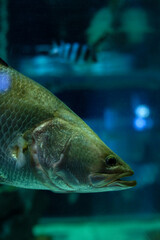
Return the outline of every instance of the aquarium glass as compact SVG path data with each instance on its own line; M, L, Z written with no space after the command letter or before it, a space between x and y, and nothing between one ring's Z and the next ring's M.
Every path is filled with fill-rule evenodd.
M2 184L0 186L0 240L81 240L160 240L160 115L160 0L35 0L0 0L0 57L9 65L42 85L58 97L89 125L108 146L126 162L130 165L134 172L132 179L136 179L137 187L122 191L112 191L100 193L72 193L60 194L45 190L29 190ZM10 76L4 73L0 73L0 95L9 90L11 86Z

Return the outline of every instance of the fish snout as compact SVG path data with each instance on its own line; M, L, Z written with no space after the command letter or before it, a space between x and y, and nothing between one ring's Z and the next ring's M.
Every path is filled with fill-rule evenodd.
M136 185L136 181L124 180L122 179L124 178L132 176L134 173L134 172L129 165L116 155L112 156L110 155L109 159L108 157L107 157L105 169L102 171L96 173L92 173L89 175L89 179L91 187L97 191L109 191L122 190L128 188L134 187Z
M115 154L111 154L106 157L105 162L106 164L104 173L111 174L120 174L128 172L128 173L132 173L132 174L134 173L130 166L125 162L118 156Z
M136 182L134 179L133 181L123 180L123 178L132 176L134 174L133 170L131 170L124 173L118 174L119 173L111 174L99 174L101 173L94 174L90 174L89 177L90 183L93 189L94 188L99 189L99 191L109 191L122 190L128 188L130 188L136 186Z

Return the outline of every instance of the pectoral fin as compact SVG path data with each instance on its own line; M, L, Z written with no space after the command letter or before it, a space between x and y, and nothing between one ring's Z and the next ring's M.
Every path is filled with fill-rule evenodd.
M6 181L6 178L0 171L0 184L4 184L8 181Z

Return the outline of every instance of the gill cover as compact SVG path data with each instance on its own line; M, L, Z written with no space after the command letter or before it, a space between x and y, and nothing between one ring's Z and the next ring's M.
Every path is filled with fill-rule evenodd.
M57 118L53 119L55 120L50 120L44 123L34 129L32 136L33 142L32 140L31 151L33 168L37 177L45 186L54 191L60 192L71 191L75 191L74 186L78 185L78 181L75 177L71 172L67 165L68 161L67 156L68 158L68 153L70 149L70 146L73 135L72 129L68 123L64 120Z

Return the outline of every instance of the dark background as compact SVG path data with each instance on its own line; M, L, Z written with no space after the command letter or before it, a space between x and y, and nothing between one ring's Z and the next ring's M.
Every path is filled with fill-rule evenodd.
M11 235L14 236L14 225L22 223L22 227L26 226L30 229L37 221L41 217L103 216L110 215L152 215L160 213L160 183L159 179L160 155L159 151L160 135L160 117L159 113L160 99L160 76L159 72L160 62L160 33L159 29L160 17L160 4L158 0L117 1L75 0L64 1L30 0L8 0L7 10L8 14L8 31L6 35L7 45L5 58L11 65L47 87L70 107L91 126L107 145L131 165L135 172L135 177L138 183L137 187L127 191L90 194L57 194L47 191L41 191L14 189L1 186L0 207L1 233L5 236L4 231L6 224L10 227ZM51 45L54 40L59 44L61 40L72 43L86 44L93 48L96 54L117 53L110 63L113 70L106 75L100 74L102 69L98 68L98 73L84 74L80 77L75 71L70 78L70 71L62 76L57 73L50 74L46 73L40 76L38 70L34 74L29 70L34 58L41 55L48 59L49 53L37 52L36 47L40 45ZM135 42L129 40L128 34L122 29L122 22L123 14L130 9L142 9L148 16L148 29L141 40ZM90 44L86 31L96 13L102 8L109 8L113 16L112 26L113 32L109 32L98 39L95 44ZM119 65L113 66L117 56L122 57L127 55L133 58L132 63L126 72L120 71ZM140 117L145 126L135 126L135 122L138 117L135 113L137 106L146 106L150 112L149 117ZM95 64L101 64L105 69L106 60L100 60ZM69 67L66 62L59 68ZM0 34L3 34L3 28L0 23ZM0 8L4 2L0 1ZM23 64L26 59L28 64Z

